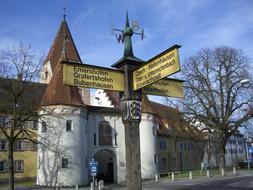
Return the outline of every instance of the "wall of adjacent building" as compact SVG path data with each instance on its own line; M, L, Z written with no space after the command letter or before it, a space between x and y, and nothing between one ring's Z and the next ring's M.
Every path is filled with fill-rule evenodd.
M195 170L200 169L201 161L202 163L203 147L203 142L199 141L195 141L190 139L180 137L174 138L176 137L166 136L158 136L157 148L159 157L159 173L166 173L174 171Z
M27 179L32 180L30 179L35 180L37 171L37 147L34 143L27 141L22 141L22 145L20 150L14 150L14 162L17 161L21 161L22 163L22 171L16 172L15 173L15 179L16 181L27 180ZM0 150L0 160L1 162L5 162L5 171L1 172L0 173L0 182L3 181L3 182L8 181L9 174L7 165L8 161L8 144L6 139L3 133L1 131L0 134L0 141L5 141L6 145L4 146L6 146L5 150L1 150L1 147ZM36 129L33 131L36 132Z

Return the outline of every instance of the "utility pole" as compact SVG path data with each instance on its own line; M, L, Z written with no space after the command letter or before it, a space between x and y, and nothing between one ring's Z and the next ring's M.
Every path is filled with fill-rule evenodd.
M133 91L133 71L140 67L140 66L144 61L135 57L133 53L131 38L134 33L132 28L129 26L128 13L126 13L126 24L124 30L114 29L123 33L117 37L118 41L122 41L124 44L124 56L119 61L111 66L125 72L124 73L124 90L120 105L122 112L122 119L125 129L125 137L126 159L126 190L141 190L142 188L141 172L140 149L140 141L139 126L141 119L141 103L142 99L141 90Z

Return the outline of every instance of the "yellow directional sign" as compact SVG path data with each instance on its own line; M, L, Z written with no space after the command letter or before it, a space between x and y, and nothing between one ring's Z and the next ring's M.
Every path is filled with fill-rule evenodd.
M64 66L63 76L63 80L64 84L79 86L89 88L104 89L109 90L124 91L124 75L122 72L111 69L107 69L102 67L93 66L85 64L81 65L82 64L69 64L65 63Z
M183 82L185 81L180 80L164 78L152 84L145 86L142 91L143 93L151 95L164 96L175 97L179 98L183 98L184 97L183 88Z
M142 67L133 72L133 84L134 90L136 90L153 83L161 79L180 71L179 57L178 52L179 45L174 45L174 46L156 56L150 60Z

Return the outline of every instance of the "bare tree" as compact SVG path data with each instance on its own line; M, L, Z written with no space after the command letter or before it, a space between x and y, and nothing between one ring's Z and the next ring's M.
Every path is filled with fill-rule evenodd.
M252 109L253 94L252 83L252 77L249 66L250 61L241 50L239 50L227 47L219 47L214 49L203 49L195 56L188 59L185 64L183 72L185 76L185 97L182 102L184 115L192 124L203 126L212 130L213 134L217 135L219 146L220 169L225 167L225 146L228 138L236 132L238 128L242 126L248 120L252 119L253 110ZM249 79L249 83L246 85L242 84L243 79Z
M37 143L37 132L33 128L38 120L38 110L39 102L46 86L36 83L31 82L39 79L39 68L41 68L42 59L37 62L31 51L31 47L21 44L17 47L14 47L0 53L0 81L0 94L1 98L0 107L0 111L8 116L6 122L0 124L0 132L3 134L7 141L8 147L8 156L9 178L9 189L14 190L14 157L13 153L14 149L14 144L18 141L28 141L33 143Z

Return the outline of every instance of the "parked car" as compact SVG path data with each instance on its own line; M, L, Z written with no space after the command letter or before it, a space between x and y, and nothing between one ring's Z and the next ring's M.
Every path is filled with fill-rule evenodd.
M238 163L238 167L243 168L248 168L248 161L246 160ZM253 162L250 160L249 162L250 168L253 168Z

